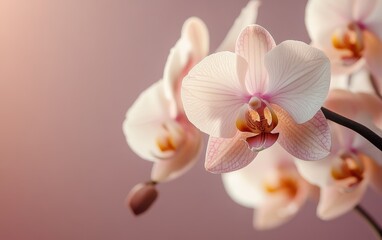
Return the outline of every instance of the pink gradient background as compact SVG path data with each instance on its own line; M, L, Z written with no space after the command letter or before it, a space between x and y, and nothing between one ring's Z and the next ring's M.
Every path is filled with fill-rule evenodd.
M199 239L373 239L372 233L366 224L353 212L335 220L326 223L315 218L315 203L308 203L292 222L271 231L259 232L252 228L252 211L235 204L225 193L219 176L204 172L202 159L191 171L176 181L160 185L160 198L146 215L136 218L123 205L126 194L137 182L148 180L152 164L139 159L126 145L121 125L126 111L140 92L162 76L163 67L169 51L179 37L182 24L187 17L195 15L203 19L209 28L211 37L211 50L216 48L242 7L246 4L246 0L225 1L217 0L165 0L161 1L119 0L98 1L94 0L1 0L0 8L0 239L9 240L37 239L41 240L82 239L180 239L184 240ZM288 39L309 41L304 24L304 11L306 0L279 1L275 0L263 0L257 22L269 30L278 42ZM362 203L382 223L381 198L370 190Z

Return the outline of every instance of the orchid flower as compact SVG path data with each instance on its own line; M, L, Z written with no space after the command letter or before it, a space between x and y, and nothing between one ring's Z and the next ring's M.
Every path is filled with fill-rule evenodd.
M317 214L321 219L328 220L339 216L349 211L359 203L368 185L370 185L382 193L382 152L371 144L365 139L351 130L339 125L332 125L333 137L333 143L331 153L328 157L320 161L310 162L296 160L296 164L302 176L311 183L320 187L320 198L317 210ZM347 117L355 119L368 127L376 133L382 136L382 111L382 101L373 95L362 93L357 94L341 90L333 90L329 96L326 106Z
M251 25L242 30L236 42L235 53L227 52L221 52L210 55L193 67L183 81L182 88L182 99L186 114L189 120L202 131L210 135L207 150L205 166L208 171L219 173L237 170L247 165L254 159L258 152L269 147L278 141L283 148L296 157L307 160L316 160L328 156L331 144L329 127L323 114L320 110L328 91L330 79L330 64L326 56L319 50L301 42L295 41L286 41L276 46L272 37L263 27L256 25Z
M200 61L208 52L208 35L206 27L202 21L196 18L190 18L185 23L182 30L182 36L171 51L166 64L163 79L155 83L142 93L127 112L126 119L123 124L123 130L129 145L142 159L153 161L154 165L151 180L159 182L173 178L187 165L191 164L196 158L201 142L200 132L194 127L189 122L182 112L182 107L177 99L178 92L172 86L178 84L191 66L191 64ZM173 92L173 98L167 96L168 92Z
M151 174L151 179L148 183L139 184L131 190L127 198L127 202L136 214L144 212L156 198L157 194L156 190L153 186L158 183L168 181L178 177L188 170L198 159L202 141L202 136L199 130L190 123L185 115L180 96L180 87L183 78L193 66L208 54L209 44L208 31L204 23L199 19L194 17L187 20L183 25L181 37L170 51L164 70L163 78L151 86L141 94L128 111L123 125L123 129L127 142L132 149L136 153L143 159L154 162ZM234 48L234 42L242 28L256 20L259 2L251 0L242 11L219 48L219 50L230 50Z
M253 224L256 229L264 230L276 227L290 220L298 211L305 202L310 193L311 187L299 174L293 162L293 157L284 150L280 145L276 143L272 150L266 150L259 153L257 159L242 169L233 172L222 174L223 183L227 192L232 199L239 204L246 207L255 209Z
M346 74L353 73L365 66L377 80L382 81L382 68L380 67L382 63L382 0L338 0L334 1L328 0L309 0L306 9L306 24L308 32L312 40L313 45L323 50L331 60L332 64L332 70L334 74Z

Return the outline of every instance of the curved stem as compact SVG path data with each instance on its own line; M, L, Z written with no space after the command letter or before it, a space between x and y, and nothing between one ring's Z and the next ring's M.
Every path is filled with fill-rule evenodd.
M382 240L382 229L378 224L374 218L363 208L359 205L358 204L355 208L355 209L359 214L369 225L369 226L374 230L375 234L379 237L377 238Z
M324 114L326 118L330 120L348 128L356 132L362 136L380 150L382 151L382 137L381 137L365 126L357 122L347 118L332 111L324 107L321 107L321 109Z

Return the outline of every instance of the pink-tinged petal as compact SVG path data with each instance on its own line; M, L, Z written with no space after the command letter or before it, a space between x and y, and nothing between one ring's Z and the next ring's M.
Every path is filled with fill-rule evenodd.
M374 94L358 93L357 98L353 98L353 101L357 101L361 102L361 103L358 109L364 114L369 116L373 123L377 128L382 129L382 111L380 111L382 108L382 100Z
M289 166L293 163L292 158L279 144L275 143L271 149L266 149L259 152L254 161L239 170L222 174L222 178L224 186L229 196L237 203L243 206L251 208L258 208L266 199L266 195L264 189L264 180L270 180L268 176L278 176L278 168L281 166Z
M268 81L268 75L264 65L264 57L267 52L276 46L274 40L267 30L262 27L258 25L252 25L243 29L240 34L237 40L235 52L244 58L248 63L248 75L246 79L246 85L248 90L251 94L258 93L262 93L266 89Z
M371 119L378 128L382 129L382 112L378 110L382 109L382 101L378 97L373 94L361 93L353 93L348 91L340 90L332 90L329 94L327 99L325 103L325 107L338 113L348 118L354 119L357 115L358 116L366 115L367 117L360 120L367 120L367 118Z
M229 52L220 52L211 55L205 58L192 69L184 79L182 85L182 99L186 115L193 124L202 131L214 137L224 137L228 138L234 136L236 132L236 119L241 107L247 102L248 94L246 91L244 84L245 73L247 68L247 64L245 60L236 54Z
M381 151L373 145L367 140L361 136L357 134L354 140L353 147L362 153L373 159L376 163L382 166L382 151ZM372 123L370 118L366 116L363 116L363 118L357 118L355 119L356 121L361 123L368 128L381 137L382 137L382 130L378 128Z
M221 51L229 51L233 52L235 51L235 47L236 41L242 29L247 26L251 24L255 23L258 13L258 9L260 5L260 1L256 0L250 0L246 6L242 9L240 14L236 19L233 25L230 29L225 38L220 45L216 51L218 52Z
M233 171L237 170L246 166L256 157L257 153L249 149L248 144L244 139L249 135L238 131L233 138L220 138L210 137L208 142L205 163L205 167L207 171L214 173L224 173Z
M163 132L163 124L169 121L171 121L168 107L170 102L165 97L163 91L163 81L159 81L151 86L146 90L142 92L127 112L125 121L123 123L123 129L127 142L133 151L145 160L155 161L159 159L154 155L162 155L159 151L157 142L159 136L161 136Z
M332 45L331 41L331 37L335 30L341 28L346 28L349 23L353 20L353 4L348 0L338 0L334 1L330 0L309 0L306 7L305 18L305 22L309 35L313 42L317 43L322 47L328 47Z
M259 230L265 230L274 228L290 220L294 217L305 202L310 192L310 187L305 181L301 180L297 184L297 191L296 196L292 197L292 198L283 192L270 194L264 200L260 206L258 206L254 216L254 227Z
M295 162L298 171L303 178L310 183L317 186L322 187L329 185L334 181L331 174L332 164L335 158L331 156L317 161L303 161L299 159L296 159Z
M207 28L203 21L201 19L194 17L190 17L192 18L187 19L183 26L182 31L182 39L183 37L187 39L190 44L191 51L190 53L197 61L202 59L203 58L208 54L209 50L209 37Z
M209 39L207 27L205 25L201 20L195 17L192 17L185 21L183 25L181 37L171 50L165 65L163 76L165 94L173 103L170 107L172 116L175 117L178 113L183 111L180 96L180 90L181 82L184 77L193 66L208 54L209 44Z
M353 19L357 22L367 23L368 18L372 13L374 10L376 6L378 1L381 1L379 0L354 0L353 11Z
M183 145L177 151L174 156L168 159L161 161L155 162L151 172L151 180L158 182L162 182L172 180L180 176L186 172L195 164L198 159L200 155L201 146L203 141L201 133L196 129L192 126L189 126L190 129L187 132L187 136L185 141Z
M382 90L382 67L381 69L382 61L382 43L381 39L378 39L378 37L372 33L368 31L364 31L363 33L365 44L364 57L366 61L367 65L370 71L378 81L379 82L377 82L380 93ZM382 22L381 25L382 27Z
M355 94L345 90L341 90L339 89L337 90L330 91L326 100L324 106L329 109L347 117L351 117L352 118L356 113L357 105L356 107L357 102L352 99L356 96Z
M360 110L364 112L371 117L372 120L374 125L378 127L380 129L382 129L382 110L381 112L382 106L382 99L381 99L374 94L359 93L359 99L361 99L361 104L359 108Z
M255 229L260 230L268 230L279 226L291 219L295 214L298 210L297 206L290 205L290 199L287 195L283 194L278 194L268 197L266 201L264 201L262 205L257 208L254 214L253 224Z
M351 61L353 60L348 60L345 65L345 63L343 59L342 60L343 52L341 51L336 50L338 49L327 49L323 48L320 50L323 50L331 62L331 70L332 74L336 75L345 74L354 74L362 69L366 64L365 58L361 58L357 60Z
M375 160L366 155L362 155L363 161L364 165L365 164L367 169L370 169L370 184L373 189L380 194L382 194L382 166L378 165Z
M126 198L125 203L126 207L130 208L133 212L135 215L139 215L143 213L148 210L155 201L157 199L158 193L153 183L149 182L150 183L141 183L133 187L133 189L131 190Z
M367 179L362 180L359 184L352 189L352 191L346 191L343 186L347 186L357 180L350 178L345 178L347 179L340 180L335 184L331 185L321 188L319 204L318 203L317 213L318 217L324 220L329 220L337 217L353 209L360 201L366 190L368 183Z
M278 140L278 143L288 152L299 159L308 160L317 160L326 157L330 153L331 143L331 136L330 129L325 117L321 111L318 111L312 119L302 124L297 124L290 115L275 104L273 107L277 114L279 121L278 125L274 131L280 133Z
M371 4L367 4L367 2L361 1L363 0L357 0L361 3L368 5L364 7L372 7L372 11L362 22L366 27L368 29L374 33L381 39L382 37L382 27L381 29L382 21L382 14L381 16L382 8L382 1L380 0L376 0L375 3L376 2L374 6L371 6ZM373 2L372 0L367 1L369 2Z
M280 106L290 114L297 123L304 123L313 117L321 107L328 93L330 82L330 62L323 52L302 42L294 41L285 41L266 54L265 59L265 63L269 76L269 86L266 94L270 99L269 101Z
M264 167L260 159L260 164L257 158L255 161L253 161L247 166L236 171L231 172L222 174L222 178L223 184L228 195L237 203L245 207L252 208L256 207L264 201L265 195L263 189L263 180L264 174L267 170L267 167Z

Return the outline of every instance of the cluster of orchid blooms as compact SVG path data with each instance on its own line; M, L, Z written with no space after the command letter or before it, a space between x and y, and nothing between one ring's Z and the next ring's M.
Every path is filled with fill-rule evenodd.
M224 186L229 196L237 203L255 210L253 224L258 229L269 229L284 223L296 214L304 202L319 188L318 217L325 220L332 219L352 210L360 201L368 185L382 193L382 97L382 0L309 0L306 9L306 25L312 41L310 44L289 40L277 45L268 31L255 23L260 1L252 0L244 8L216 52L209 55L209 39L207 27L199 18L191 17L184 23L180 38L171 50L164 68L163 78L142 92L128 111L122 127L130 148L143 159L154 162L150 180L135 186L127 196L127 203L136 215L147 210L157 197L156 184L175 179L187 171L200 156L203 142L202 132L209 135L205 159L205 168L212 173L221 173ZM338 124L338 116L368 131L362 136L345 124ZM368 140L368 132L373 134L374 141Z

